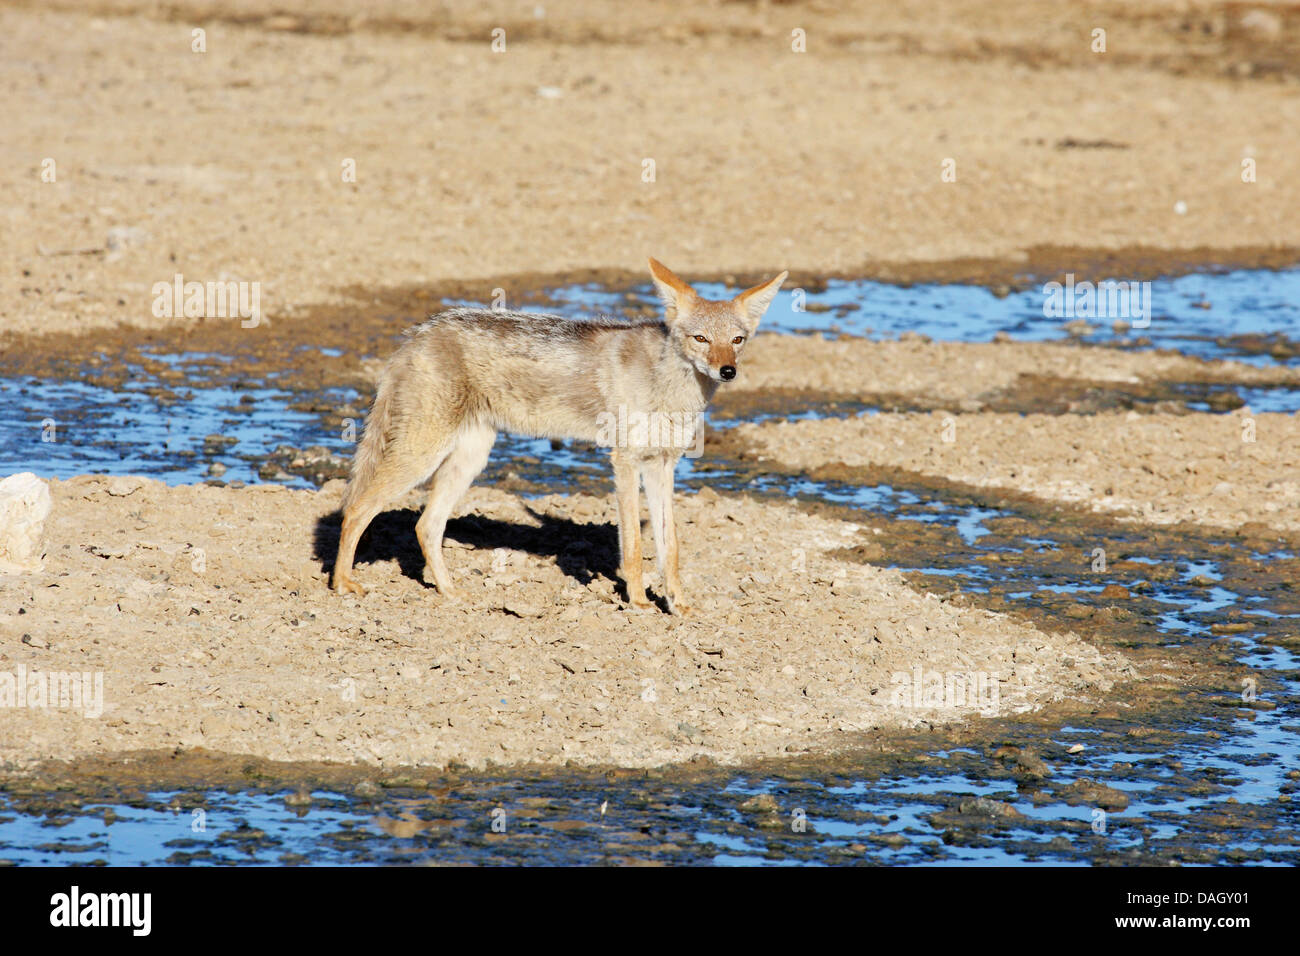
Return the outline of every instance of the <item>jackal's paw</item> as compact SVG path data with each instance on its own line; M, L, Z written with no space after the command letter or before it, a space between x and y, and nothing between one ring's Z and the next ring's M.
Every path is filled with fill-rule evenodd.
M632 609L640 611L649 609L653 607L653 603L648 599L644 593L629 595L629 599L628 603Z
M670 613L679 616L686 616L692 614L692 608L686 601L680 584L668 583L665 586L665 596Z
M449 581L439 582L437 575L430 566L426 564L423 569L422 574L422 579L425 584L435 587L438 591L440 595L446 598L458 598L462 596L460 590L451 585Z
M333 585L333 590L338 594L352 593L364 597L367 593L365 588L358 583L349 576L340 577L336 575Z

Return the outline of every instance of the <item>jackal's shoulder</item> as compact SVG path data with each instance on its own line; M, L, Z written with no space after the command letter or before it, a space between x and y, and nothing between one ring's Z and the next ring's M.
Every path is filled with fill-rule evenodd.
M464 307L458 307L432 315L426 321L406 330L407 336L415 336L441 329L451 329L507 336L526 335L569 340L586 338L609 332L661 328L664 324L660 320L642 319L626 319L605 315L593 317L573 318L553 314Z

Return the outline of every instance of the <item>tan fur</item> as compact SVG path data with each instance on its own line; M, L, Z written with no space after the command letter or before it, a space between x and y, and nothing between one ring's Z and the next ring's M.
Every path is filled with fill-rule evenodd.
M356 546L364 529L383 507L432 476L428 500L415 529L425 558L424 579L449 596L454 590L442 556L442 540L450 513L486 463L498 430L541 436L603 441L612 416L657 415L695 422L728 372L734 376L738 358L787 273L722 302L705 300L662 264L651 258L650 271L665 308L665 321L572 320L557 316L468 309L447 311L408 331L408 341L388 360L352 469L343 504L343 521L332 586L339 592L366 593L351 576ZM639 485L644 482L666 599L673 613L686 614L679 575L676 530L672 515L673 469L694 435L688 433L681 444L647 446L624 442L610 445L619 515L620 570L633 606L647 606L641 567Z

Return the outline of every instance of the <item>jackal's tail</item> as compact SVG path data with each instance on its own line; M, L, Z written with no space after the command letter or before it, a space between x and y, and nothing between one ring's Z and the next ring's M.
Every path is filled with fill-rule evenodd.
M352 458L349 482L342 501L342 510L346 513L350 507L370 486L385 455L390 439L393 385L392 376L384 374L381 378L375 400L365 423L363 435Z

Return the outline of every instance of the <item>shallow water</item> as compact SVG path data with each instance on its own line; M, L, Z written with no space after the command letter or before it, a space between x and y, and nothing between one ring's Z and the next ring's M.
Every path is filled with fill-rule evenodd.
M212 462L223 466L225 480L258 481L257 469L278 444L323 445L343 455L350 454L351 443L325 428L319 415L290 408L304 399L303 394L271 388L235 389L221 384L180 390L174 399L148 393L159 384L142 376L114 391L76 381L42 381L0 378L0 402L21 425L9 429L0 444L0 473L31 470L45 478L65 478L89 473L149 475L171 483L192 483L206 479ZM358 398L352 389L330 389L311 396L340 407ZM224 440L214 453L205 453L206 437L219 434Z
M823 291L804 291L789 285L780 292L762 321L764 330L792 333L846 334L881 339L912 333L946 341L987 342L1000 332L1017 341L1049 341L1076 338L1095 344L1121 344L1140 336L1151 339L1150 347L1171 348L1204 358L1233 358L1259 365L1300 363L1300 354L1278 358L1254 353L1235 339L1279 336L1291 343L1300 342L1300 270L1241 270L1223 273L1206 272L1151 281L1149 315L1096 314L1085 320L1097 328L1091 333L1073 336L1066 326L1072 318L1046 316L1044 284L999 294L981 286L954 284L923 284L904 286L865 280L830 280ZM648 285L613 292L595 285L565 286L550 292L559 313L619 312L630 304L651 305L656 301ZM737 292L720 284L700 284L703 296L726 299ZM1117 320L1151 325L1117 332L1112 325Z
M1300 390L1282 387L1258 388L1243 386L1233 386L1235 390L1246 406L1256 413L1279 413L1290 414L1300 410ZM1208 412L1212 410L1207 402L1189 401L1187 407L1196 411Z
M175 482L202 481L216 462L225 481L273 480L296 487L319 483L312 468L275 468L277 446L316 447L346 460L366 410L355 388L327 383L309 392L276 387L275 372L261 372L259 382L242 381L227 369L230 357L210 353L149 351L147 357L182 375L166 382L137 365L127 365L127 380L110 388L67 379L41 380L0 375L0 407L6 408L9 427L0 431L0 473L29 469L45 477L66 477L87 472L151 474ZM1044 317L1041 286L1000 296L979 286L943 285L893 286L875 282L834 280L821 291L783 290L764 319L764 328L792 334L852 334L884 339L912 332L952 341L987 341L1000 332L1018 340L1045 341L1072 338L1064 320ZM1114 333L1109 319L1098 319L1084 341L1130 347L1167 347L1204 358L1231 358L1261 366L1300 364L1300 270L1197 274L1152 282L1152 326L1140 331L1152 345L1133 345L1135 333ZM564 467L604 471L604 457L594 450L502 435L493 456L494 467L504 474L512 463L535 457L548 472L548 480L563 480ZM550 291L547 309L576 316L622 311L654 303L649 286L613 291L591 286L569 286ZM1233 390L1255 412L1300 411L1300 388L1222 387ZM1185 404L1192 410L1212 410L1190 386ZM717 284L700 288L707 295L722 297L735 292ZM781 413L784 418L817 417L827 409ZM856 414L869 408L843 404L833 414ZM735 422L717 415L709 425L723 428ZM226 442L213 448L205 439L221 435ZM342 472L326 467L321 480Z
M0 859L24 863L163 863L616 862L630 859L725 864L924 863L1223 863L1294 864L1300 854L1300 659L1275 641L1298 633L1300 616L1285 587L1259 584L1238 565L1248 559L1266 568L1296 558L1286 551L1242 553L1227 540L1168 537L1153 545L1142 528L1077 523L919 488L819 482L708 460L681 462L682 483L801 498L860 510L863 522L916 528L915 543L884 561L942 592L953 588L1047 615L1103 604L1103 585L1118 581L1131 590L1144 642L1212 648L1259 676L1256 701L1231 686L1170 696L1134 736L1133 718L1097 717L1084 726L1046 727L1038 721L999 720L997 738L1047 760L1048 776L1029 785L989 747L938 747L894 758L864 756L829 775L783 776L740 770L703 783L577 773L468 775L444 794L399 785L370 796L321 790L305 805L288 805L284 791L197 789L51 808L15 793L0 793ZM19 424L0 436L0 474L24 469L59 478L94 471L147 474L175 484L203 480L216 462L225 481L259 481L268 469L285 485L314 485L327 466L283 470L296 451L313 446L345 461L352 446L338 418L360 399L349 387L292 392L268 382L231 384L221 376L222 356L193 354L153 356L186 372L186 388L166 389L141 371L118 388L0 378L0 400ZM891 287L873 283L835 283L807 300L830 311L794 312L789 292L778 298L767 324L780 330L891 336L906 331L965 341L986 340L999 330L1027 340L1065 337L1059 320L1043 319L1041 291L997 296L982 289L951 286ZM1155 282L1152 342L1209 358L1245 355L1234 337L1269 332L1300 339L1300 275L1251 272ZM518 478L543 492L608 480L605 454L594 447L501 437L484 481ZM1127 808L1104 812L1061 791L1086 777L1127 795ZM1126 567L1100 582L1083 558L1103 531ZM624 291L559 289L560 310L626 303ZM1300 390L1265 389L1246 399L1257 410L1295 411ZM491 811L506 810L507 833L491 833ZM1294 357L1246 354L1248 362L1295 362ZM1247 626L1225 638L1214 630L1229 621ZM798 810L807 822L806 833L791 830ZM1105 322L1098 341L1116 338Z

